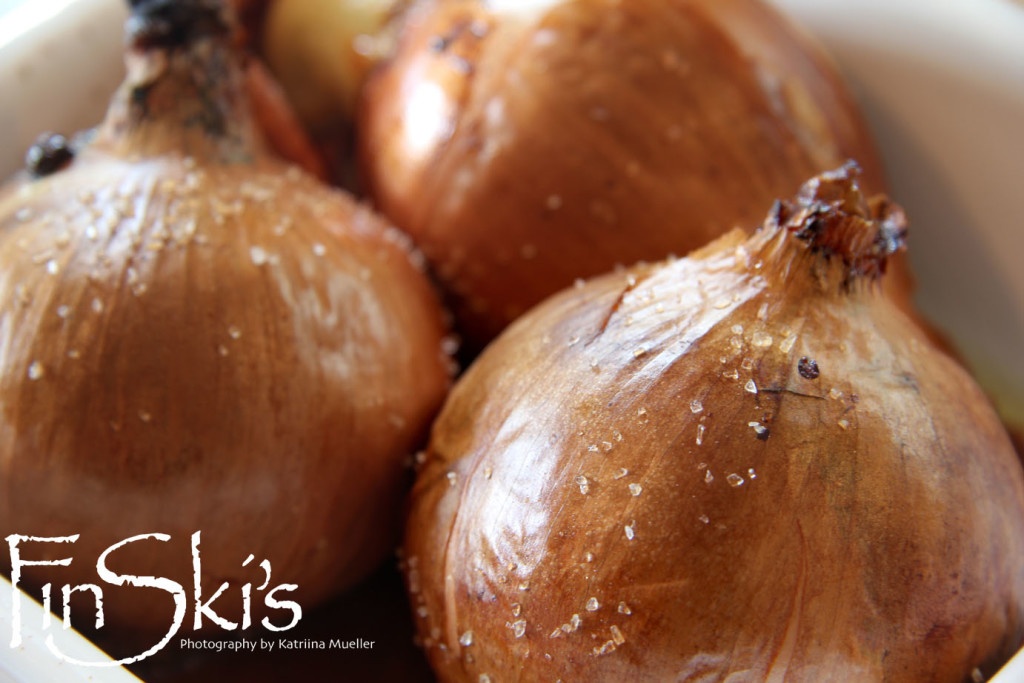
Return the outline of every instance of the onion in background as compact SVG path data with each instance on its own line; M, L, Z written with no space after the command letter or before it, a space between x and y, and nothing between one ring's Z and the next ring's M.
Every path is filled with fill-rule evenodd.
M485 3L469 0L422 0L399 17L397 53L373 74L366 86L358 122L361 164L369 190L381 210L418 241L450 296L459 327L477 349L527 308L578 278L607 271L617 265L689 252L732 228L756 226L765 205L796 190L805 178L854 157L865 170L865 185L877 191L883 186L879 161L856 107L829 58L807 36L758 0L582 0L524 3ZM891 286L905 304L909 287L903 272Z

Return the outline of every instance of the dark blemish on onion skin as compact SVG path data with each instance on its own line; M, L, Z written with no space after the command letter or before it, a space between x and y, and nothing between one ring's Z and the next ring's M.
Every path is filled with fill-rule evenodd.
M454 39L451 35L446 36L436 35L437 36L432 36L428 42L428 47L432 53L441 53L447 51Z
M33 177L38 178L50 175L60 170L70 163L74 157L74 152L69 141L62 134L46 133L39 137L26 153L25 162L26 167Z
M148 107L147 101L154 84L152 83L147 83L134 86L131 90L130 97L132 105L139 108L144 113L147 111Z
M816 361L807 357L802 357L798 363L798 370L800 375L804 378L810 380L818 379L820 371Z

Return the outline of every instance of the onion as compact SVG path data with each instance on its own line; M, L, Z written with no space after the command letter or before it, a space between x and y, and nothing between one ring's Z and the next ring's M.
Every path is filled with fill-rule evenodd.
M305 0L301 2L282 0L269 0L262 36L262 52L275 73L285 86L291 99L307 126L319 135L330 135L351 118L358 92L367 73L378 58L386 43L383 28L396 0Z
M406 536L407 580L427 654L442 681L570 680L963 681L976 669L990 674L1024 641L1024 475L998 417L971 378L870 284L903 240L902 213L884 200L864 201L850 166L806 183L795 200L777 203L760 231L747 239L736 230L687 258L629 269L563 292L521 318L484 352L455 387L436 424L416 486Z
M282 0L227 0L241 19L240 41L259 54L268 64L306 130L313 139L317 153L321 157L320 166L330 181L343 188L358 188L358 181L354 161L352 126L353 110L358 91L369 69L388 49L390 34L386 27L388 16L399 9L400 0L304 0L300 2L286 2Z
M806 178L853 158L863 167L866 186L877 192L883 185L880 163L863 121L832 62L809 38L760 0L548 0L528 3L421 0L402 15L399 47L393 58L372 74L365 87L358 125L361 164L370 193L380 209L421 246L450 295L458 324L473 345L480 346L526 309L579 277L607 272L617 265L687 253L734 227L753 228L772 199L793 194ZM899 296L905 300L909 283L900 275Z
M451 362L442 350L445 328L441 308L405 237L348 197L270 155L250 112L239 59L229 48L226 19L216 1L140 2L129 22L128 75L97 132L69 163L68 144L54 144L31 155L38 177L13 180L0 193L0 537L14 533L35 536L82 535L75 545L27 544L21 554L30 560L76 557L71 567L25 569L28 578L60 585L96 582L96 559L103 550L138 533L167 533L172 542L135 542L110 556L114 572L172 578L192 591L191 534L201 530L202 577L207 600L224 581L231 587L213 608L227 619L242 609L241 586L251 584L253 624L263 603L264 559L273 567L269 585L298 584L290 598L307 608L362 578L394 546L406 483L403 463L422 438L447 389ZM174 606L164 590L103 587L107 623L167 630Z
M330 178L326 162L307 135L279 83L270 75L262 61L252 58L245 66L245 85L255 121L264 134L271 149L276 155L299 166L320 180L326 181Z

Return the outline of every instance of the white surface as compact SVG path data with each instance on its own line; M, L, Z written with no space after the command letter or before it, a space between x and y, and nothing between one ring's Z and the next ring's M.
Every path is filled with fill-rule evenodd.
M989 683L1019 683L1024 682L1024 651L1021 651L1018 655L1013 658L997 675L990 679Z
M1024 10L1008 0L772 0L802 22L828 48L854 86L880 144L896 200L905 206L911 219L911 254L920 282L919 302L924 310L953 336L989 388L995 389L1006 409L1024 425L1024 269L1019 264L1024 252L1024 130ZM32 0L0 19L0 179L19 168L25 151L40 132L51 130L67 134L98 122L122 74L121 53L124 0ZM73 681L75 673L59 666L38 642L11 658L7 649L9 605L0 599L0 681ZM1018 656L998 678L999 683L1024 682L1024 660ZM92 680L110 680L105 672L89 671ZM0 595L10 590L6 584L0 584Z
M49 650L46 644L47 635L51 633L60 652L76 660L87 662L109 662L110 658L72 630L64 631L57 618L52 618L51 627L45 631L41 628L44 612L39 604L26 595L20 594L20 647L10 649L14 627L12 623L14 593L10 583L0 576L0 683L83 683L87 681L94 683L139 683L139 679L120 668L84 668L64 663Z
M52 131L67 134L96 124L101 119L111 94L123 76L122 44L123 22L128 13L125 0L33 0L19 5L0 18L0 179L4 179L21 166L24 153L41 132Z

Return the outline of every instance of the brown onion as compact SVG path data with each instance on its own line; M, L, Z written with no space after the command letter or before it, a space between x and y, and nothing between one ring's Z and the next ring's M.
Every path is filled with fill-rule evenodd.
M863 167L868 188L882 190L882 169L868 132L834 64L816 44L761 0L560 0L527 3L516 10L489 9L517 5L473 0L420 0L403 15L398 50L366 83L359 123L361 163L369 189L379 208L421 246L452 298L457 321L472 343L479 347L530 306L581 277L606 272L616 265L686 253L737 226L752 229L774 197L791 195L807 177L855 158ZM900 297L906 298L907 282L900 282Z
M73 159L58 145L37 149L32 161L39 178L17 178L0 193L0 535L82 536L74 546L28 543L21 553L30 560L76 557L71 567L25 568L28 578L58 586L96 581L96 559L103 550L138 533L169 533L172 542L134 542L110 558L116 572L174 578L192 594L191 534L201 530L202 575L207 599L225 581L231 587L213 609L236 620L243 604L239 586L252 584L253 624L260 623L264 559L273 567L269 585L298 584L290 598L307 609L363 577L394 545L405 481L403 462L417 446L445 393L449 379L441 308L404 236L344 195L270 155L250 112L238 56L229 48L228 23L216 1L142 2L129 22L128 74L96 135ZM107 623L165 630L171 626L172 600L164 591L104 586Z
M429 659L443 681L581 680L590 681L729 680L959 682L976 670L990 673L1024 641L1024 476L1000 420L969 376L870 284L902 241L902 213L884 200L864 201L848 167L808 182L794 201L777 203L761 230L747 240L737 231L682 259L610 274L557 295L518 320L486 350L455 387L436 424L414 494L406 541L408 585Z

